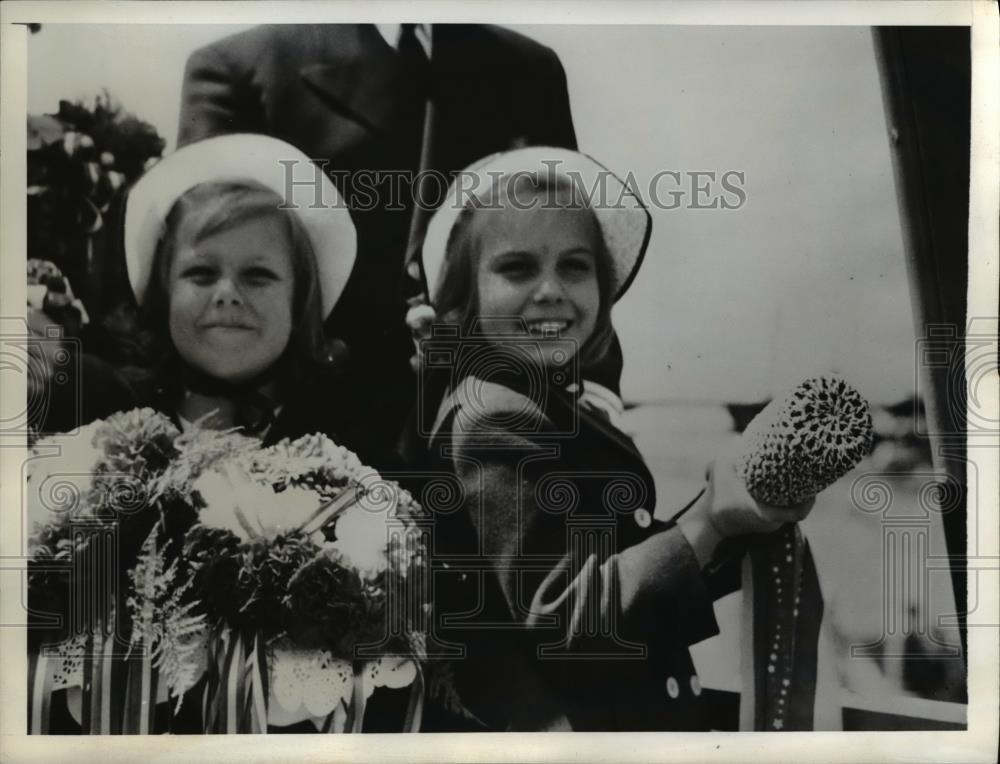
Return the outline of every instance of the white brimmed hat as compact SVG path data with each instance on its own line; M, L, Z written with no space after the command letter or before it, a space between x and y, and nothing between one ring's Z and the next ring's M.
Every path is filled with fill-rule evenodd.
M318 271L323 313L328 316L336 304L346 284L356 257L356 232L346 205L330 179L299 149L278 139L258 134L234 134L205 139L179 149L154 165L132 188L127 198L125 217L125 255L129 279L138 305L143 303L148 286L157 244L164 231L166 217L180 196L195 186L205 182L250 180L260 184L273 191L298 214L312 246Z
M652 220L646 206L630 186L613 172L587 155L563 148L549 147L529 147L490 155L463 170L451 184L444 202L435 212L429 222L422 249L422 263L430 300L434 302L451 232L461 212L475 200L487 206L505 201L497 195L498 187L516 175L543 180L565 180L574 184L594 212L612 262L612 293L616 302L629 287L645 254L651 232Z

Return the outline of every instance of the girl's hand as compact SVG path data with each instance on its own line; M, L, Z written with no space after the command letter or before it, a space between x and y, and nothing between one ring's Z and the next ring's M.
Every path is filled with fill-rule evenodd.
M420 345L421 341L430 337L433 323L437 317L434 308L429 305L421 303L416 303L409 308L406 317L406 322L410 329L416 353L411 358L411 366L419 373L421 362L420 354L421 350Z
M799 522L805 519L815 503L814 498L789 507L776 507L756 501L749 493L737 471L741 442L734 438L722 451L709 469L709 479L708 492L713 494L709 509L709 520L723 538L751 533L771 533L784 524Z
M719 542L729 537L754 533L771 533L786 523L800 522L809 514L815 502L814 498L790 507L777 507L760 503L751 496L737 471L740 443L735 437L709 468L708 483L705 492L694 506L679 519L678 524L694 549L699 562L703 567L710 561Z

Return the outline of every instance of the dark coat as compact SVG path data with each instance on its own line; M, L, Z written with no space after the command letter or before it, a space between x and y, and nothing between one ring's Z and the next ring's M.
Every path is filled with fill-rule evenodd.
M653 519L656 498L652 477L632 441L598 414L578 405L571 395L549 390L544 401L505 386L468 377L442 405L429 459L458 476L464 496L462 512L440 513L435 530L436 564L445 570L435 590L439 639L466 645L466 658L455 662L465 703L495 728L545 728L561 713L578 730L707 730L708 712L687 647L717 633L709 586L686 539L675 525ZM525 666L538 677L545 693L510 677L510 666Z
M291 143L325 166L348 201L358 233L358 257L350 281L327 325L331 334L347 341L358 376L354 399L376 401L378 413L367 426L383 443L393 442L414 402L415 383L408 361L414 350L404 321L406 297L415 290L402 279L413 207L408 184L401 194L391 194L392 179L363 178L359 173L415 172L420 162L424 91L429 94L434 116L425 168L452 173L491 153L525 145L576 146L563 70L554 51L509 30L486 25L434 25L429 79L419 81L372 25L264 25L217 41L191 54L184 78L178 145L225 133L250 132L267 134ZM425 197L426 205L436 206L445 191L443 187ZM421 209L422 221L431 209Z
M68 360L60 365L60 375L51 377L45 386L40 385L30 409L31 426L41 435L68 432L97 419L104 419L115 413L142 407L150 407L163 413L179 424L175 411L178 393L173 385L159 383L155 380L137 382L136 377L95 355L80 351L79 345L69 344L63 346ZM285 438L294 439L311 433L322 433L357 453L363 462L382 470L398 469L398 460L393 449L383 449L373 442L366 427L371 411L358 405L350 396L354 386L340 367L319 368L307 378L297 380L296 389L289 394L262 439L266 446Z

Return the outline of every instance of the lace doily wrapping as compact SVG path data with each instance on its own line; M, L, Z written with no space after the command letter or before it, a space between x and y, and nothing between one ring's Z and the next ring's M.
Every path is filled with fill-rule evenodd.
M277 726L286 726L309 719L319 728L330 714L345 709L351 703L354 687L354 669L351 661L335 658L326 651L299 649L287 640L281 640L268 651L269 688L268 711L268 723ZM361 671L366 699L379 687L400 688L408 686L416 679L416 666L411 659L387 657L365 663Z
M48 657L50 669L53 678L51 687L54 691L77 687L81 687L83 683L83 673L84 653L87 641L86 636L82 635L68 639L52 650Z
M743 436L743 450L738 469L751 495L759 501L774 506L791 506L813 497L851 470L870 452L873 444L873 426L869 405L857 390L837 376L823 376L806 379L783 398L772 401L748 426Z
M82 724L82 688L84 684L84 661L88 640L87 635L80 635L66 640L55 647L48 648L46 654L49 672L52 678L50 691L67 690L66 704L69 714L78 724ZM168 689L165 682L158 682L156 686L157 694L156 703L166 703L169 699Z
M280 640L268 653L269 686L268 723L277 726L288 726L304 720L312 720L319 729L328 716L339 709L344 716L353 696L354 670L350 661L332 657L327 651L299 649L287 640ZM400 688L409 686L416 679L416 665L408 658L386 657L364 663L361 673L366 699L379 687ZM52 690L78 690L83 684L84 653L87 641L84 635L63 642L49 659L53 678ZM168 701L166 684L160 681L157 686L157 704Z
M65 690L77 690L84 685L84 659L87 642L87 637L82 635L68 639L55 648L48 654L49 670L53 678L51 687L52 691ZM169 697L166 682L157 682L157 703L166 703ZM200 656L201 671L207 667L207 649Z

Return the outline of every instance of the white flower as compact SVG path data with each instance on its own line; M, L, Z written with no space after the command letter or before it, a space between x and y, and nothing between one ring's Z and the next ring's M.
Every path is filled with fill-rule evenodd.
M366 577L373 577L387 567L387 551L389 528L389 523L392 516L389 510L381 507L374 509L361 502L350 507L337 519L335 527L336 540L328 544L339 552Z
M83 427L75 434L65 434L48 437L37 442L32 449L32 457L26 464L26 485L28 518L32 525L50 523L68 517L71 513L87 511L87 496L92 486L94 469L102 455L102 451L94 446L94 437L102 422L98 420Z
M278 535L299 529L322 505L322 498L314 491L298 487L290 487L280 492L275 492L271 486L255 482L251 476L230 463L221 467L221 471L211 470L203 473L192 485L207 505L200 513L199 520L203 525L231 531L243 541L259 538L272 539Z
M319 479L319 484L339 488L353 480L357 480L368 471L354 453L320 434L306 435L294 441L282 440L272 446L248 455L242 462L248 471L260 476L270 484L285 484L298 481L309 475Z

